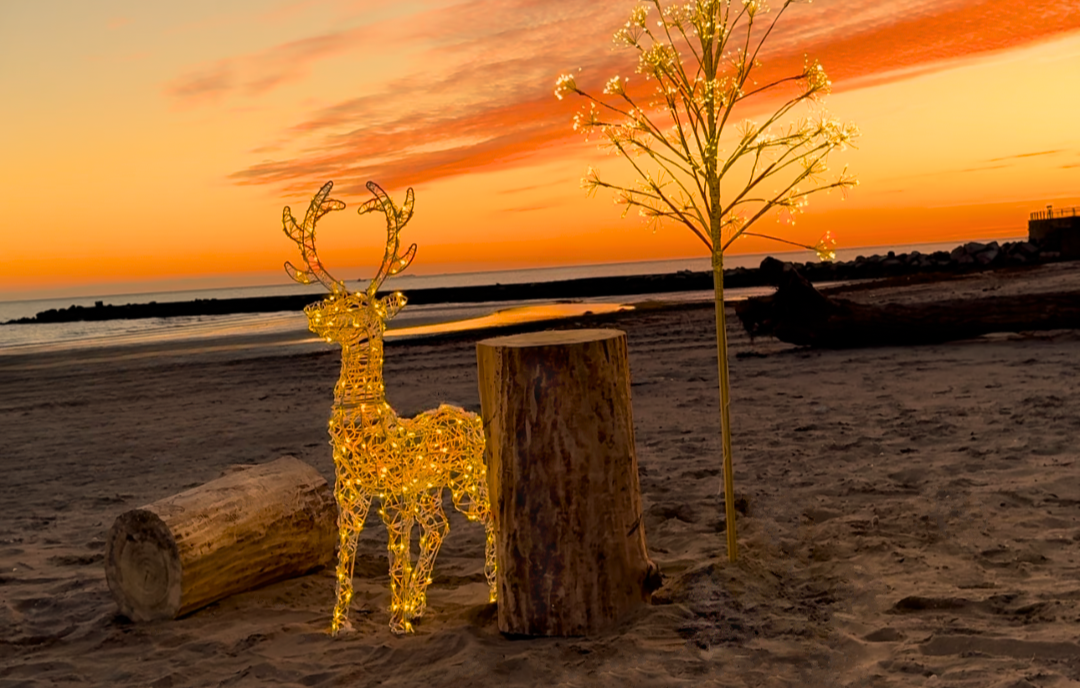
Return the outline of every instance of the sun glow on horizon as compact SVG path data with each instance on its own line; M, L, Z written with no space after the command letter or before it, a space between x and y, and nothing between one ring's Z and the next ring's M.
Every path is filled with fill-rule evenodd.
M518 0L506 8L483 2L402 5L392 16L347 2L238 4L227 12L207 7L176 8L172 13L122 1L115 15L87 7L61 14L59 0L0 8L0 60L27 67L0 73L0 85L14 95L0 114L5 226L0 265L0 300L69 293L100 294L111 285L256 285L279 271L284 239L266 231L280 221L267 208L301 204L312 188L332 179L349 209L326 221L324 241L336 264L354 266L357 277L374 270L381 241L379 223L354 215L367 178L384 180L391 195L412 184L420 199L410 231L422 248L413 271L424 274L691 258L707 255L701 243L682 227L651 230L633 216L620 220L603 193L589 199L578 184L590 164L614 174L620 166L571 131L575 107L550 96L555 76L579 65L586 80L628 71L628 54L610 51L606 37L624 21L629 8ZM760 222L755 228L810 246L830 230L841 248L1022 237L1032 210L1080 205L1080 135L1073 123L1080 97L1068 80L1080 71L1080 18L1056 6L1038 9L1040 22L1030 23L1002 0L914 1L902 11L886 12L872 0L824 1L791 9L777 42L776 65L805 53L821 59L835 83L828 110L863 130L857 148L832 163L850 165L861 185L846 196L814 197L792 226ZM785 246L750 237L731 247L731 254L785 251ZM963 26L936 22L945 15L969 18Z

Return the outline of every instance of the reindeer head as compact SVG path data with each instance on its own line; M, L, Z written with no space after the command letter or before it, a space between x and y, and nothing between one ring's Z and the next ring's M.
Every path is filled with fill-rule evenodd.
M366 185L375 198L364 203L357 211L361 215L381 209L387 220L388 237L383 261L378 273L365 291L349 292L343 283L331 277L318 258L315 245L315 228L319 219L328 212L345 208L344 202L328 198L334 182L327 182L312 199L302 225L296 222L287 205L283 212L283 231L299 246L306 269L300 270L287 262L284 267L292 279L303 284L317 280L331 291L327 298L305 308L311 330L329 342L336 342L347 348L372 340L380 340L387 324L407 302L399 291L378 299L376 293L386 278L397 274L406 269L415 256L416 244L411 245L403 256L399 254L399 234L412 216L414 203L413 189L408 189L404 205L399 209L384 191L372 181Z

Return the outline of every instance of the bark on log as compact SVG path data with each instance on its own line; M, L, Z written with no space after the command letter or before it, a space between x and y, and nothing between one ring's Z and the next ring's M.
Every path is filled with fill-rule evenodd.
M747 334L754 336L768 335L793 344L823 348L846 348L937 343L974 337L989 333L1080 328L1080 292L1071 292L945 300L924 304L871 306L822 295L793 268L782 275L776 294L766 297L749 299L734 306Z
M235 472L203 485L118 516L108 534L105 555L106 579L122 614L135 621L177 618L225 597L275 581L299 575L332 561L336 540L336 509L331 487L314 467L287 455L272 462Z
M506 634L529 636L571 636L596 634L612 628L647 601L659 584L659 571L647 555L634 438L625 332L614 330L579 330L529 333L480 341L477 348L481 405L486 427L489 486L495 518L499 630Z

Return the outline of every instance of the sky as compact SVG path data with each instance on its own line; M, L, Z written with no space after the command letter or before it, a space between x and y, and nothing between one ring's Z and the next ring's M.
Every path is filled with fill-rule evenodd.
M635 2L562 0L188 0L182 3L150 3L131 0L0 0L0 204L0 300L287 282L282 263L300 259L297 247L280 231L283 205L299 213L326 180L349 209L326 216L319 224L319 254L331 273L351 279L374 272L382 256L385 228L376 216L357 217L352 210L370 197L363 184L375 180L400 202L409 186L416 190L416 213L402 240L420 244L413 275L705 256L708 250L683 226L650 228L633 213L624 218L608 194L586 195L579 183L590 165L618 179L626 164L571 129L580 103L553 97L557 76L573 72L581 86L597 93L613 74L634 79L635 55L615 48L610 36L627 20ZM754 229L811 245L828 229L842 248L1021 237L1031 211L1080 205L1080 8L1070 0L1024 3L1007 0L818 0L789 8L760 56L767 69L797 69L806 55L821 60L834 85L825 103L831 116L860 126L859 147L831 160L834 170L846 164L861 182L851 193L815 196L793 225L767 218ZM787 249L766 240L745 238L729 249L738 254Z

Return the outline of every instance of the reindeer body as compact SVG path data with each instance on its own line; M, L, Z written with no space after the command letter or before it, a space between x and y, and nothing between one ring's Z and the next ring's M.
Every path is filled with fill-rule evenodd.
M398 255L398 234L411 215L413 196L410 188L405 207L399 210L377 185L367 184L376 198L360 207L360 214L379 208L387 215L389 239L382 269L365 292L349 292L325 272L314 250L314 226L320 216L345 205L327 198L333 183L327 183L314 198L303 225L297 225L286 207L284 215L285 232L301 246L308 269L301 272L287 263L287 271L299 282L318 279L331 289L331 296L305 309L311 331L343 348L341 374L335 387L329 429L336 471L335 494L338 504L340 537L337 570L337 598L330 632L350 627L348 619L356 545L374 498L380 500L379 513L387 527L392 599L390 627L395 634L412 631L412 620L423 614L433 561L449 528L442 505L444 488L451 488L454 506L471 520L484 522L487 533L485 567L492 602L495 594L494 530L487 492L483 426L479 416L446 404L410 419L399 418L386 401L382 367L385 324L406 304L400 292L378 299L375 292L384 278L405 269L415 253L415 244L402 257ZM411 538L414 526L420 526L419 556L413 564Z

